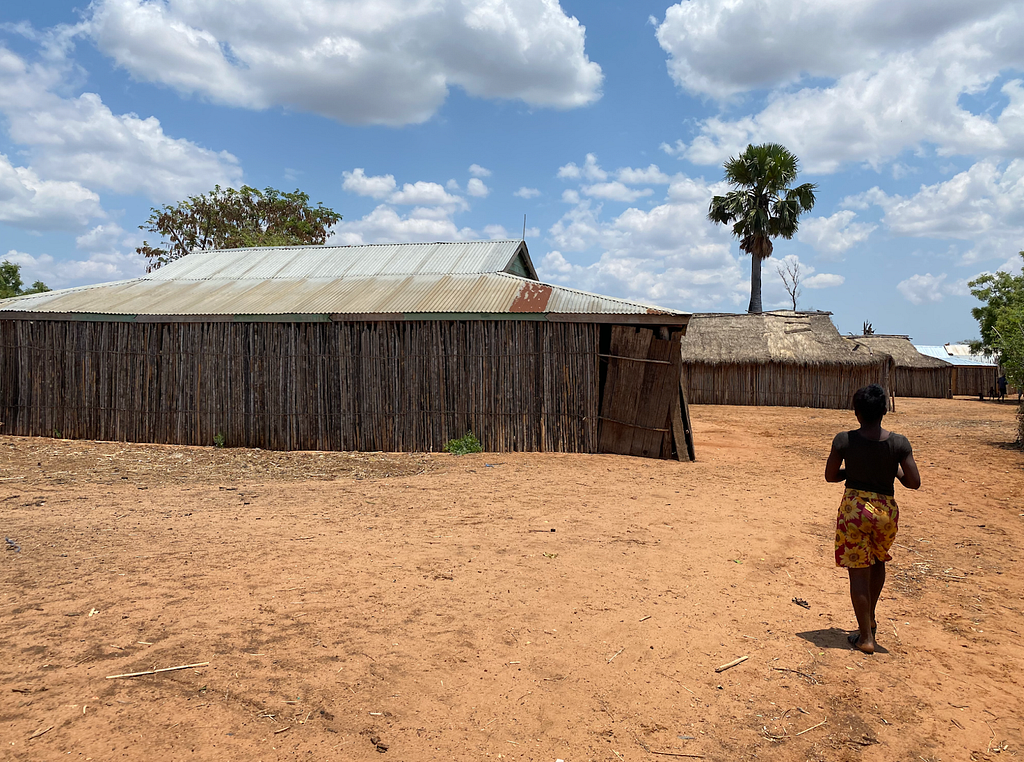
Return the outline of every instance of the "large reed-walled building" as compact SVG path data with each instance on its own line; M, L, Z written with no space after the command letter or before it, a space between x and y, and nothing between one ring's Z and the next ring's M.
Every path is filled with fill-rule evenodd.
M208 445L220 434L228 446L286 449L434 451L470 430L492 451L610 452L649 457L692 459L693 449L686 407L680 388L680 340L687 328L689 314L540 283L524 242L490 242L270 248L197 252L137 279L31 295L0 302L0 420L5 434Z

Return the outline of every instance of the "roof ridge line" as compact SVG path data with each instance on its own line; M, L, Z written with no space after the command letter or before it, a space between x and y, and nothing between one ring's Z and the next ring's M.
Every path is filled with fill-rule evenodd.
M481 239L477 240L421 242L382 242L351 244L300 244L284 246L258 246L195 250L189 254L206 253L211 253L265 251L304 249L322 249L397 246L425 246L448 245L493 244L511 243L518 244L524 242L519 239Z

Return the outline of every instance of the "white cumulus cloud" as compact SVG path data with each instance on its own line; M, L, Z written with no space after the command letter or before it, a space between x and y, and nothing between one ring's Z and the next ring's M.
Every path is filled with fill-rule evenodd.
M820 289L841 286L845 281L845 277L837 274L820 273L809 277L801 281L801 285L813 289Z
M390 203L401 205L436 206L444 206L466 208L465 200L460 197L449 194L441 184L424 181L418 181L414 183L405 183L401 189L393 193L389 198Z
M480 178L488 177L492 175L491 170L474 163L469 168L469 173L475 177Z
M646 169L628 168L621 168L616 173L617 180L622 183L629 185L646 184L663 184L668 185L671 181L671 177L665 173L661 171L657 165L651 164Z
M941 302L948 296L966 296L969 292L965 279L947 283L948 276L945 272L935 276L930 273L916 274L898 283L897 290L912 304L917 306L927 303L936 303Z
M689 0L670 7L656 34L669 56L669 73L688 92L723 100L754 91L769 90L766 104L759 112L733 118L714 116L702 122L695 139L662 147L700 164L718 164L750 142L778 141L795 151L810 171L833 172L852 162L865 162L877 168L907 150L924 151L933 146L940 155L973 154L1014 157L1024 150L1024 86L1013 78L1001 84L1002 103L992 94L993 108L976 114L962 98L984 94L1002 77L1024 71L1024 7L1012 0L961 3L950 0L806 0L768 4L755 0Z
M14 167L5 155L0 154L0 221L31 230L78 229L85 226L91 219L105 216L97 194L76 182L64 181L42 180L31 167Z
M468 195L477 198L483 198L489 195L490 191L488 187L483 181L476 177L473 177L468 181L466 191Z
M157 202L173 202L192 194L208 191L215 185L239 185L243 176L236 157L228 153L206 149L188 140L167 136L157 118L113 113L95 93L84 93L75 97L65 97L56 93L67 88L68 65L62 60L32 64L0 44L0 111L6 119L10 141L25 148L32 170L46 180L74 182L92 190L104 189L123 194L143 194Z
M279 106L316 113L348 123L397 125L421 122L433 116L453 85L476 97L521 100L533 106L569 108L590 104L600 97L603 76L599 65L589 60L584 48L585 29L575 18L566 15L556 0L309 0L300 4L284 0L165 0L159 3L142 0L95 0L81 28L103 52L138 79L161 83L187 94L196 94L220 103L257 109Z
M571 180L584 179L594 182L602 182L606 180L608 176L607 172L602 169L598 163L596 155L592 153L588 153L585 158L584 167L579 167L576 163L571 162L559 168L556 174L558 178Z
M93 283L127 279L145 274L146 262L132 251L113 251L95 252L83 259L73 257L59 260L47 253L35 255L11 249L2 259L21 265L23 282L29 283L39 280L51 288L63 288Z
M76 237L76 245L79 249L95 254L124 254L129 252L135 257L134 249L141 244L142 238L137 232L129 233L118 224L114 222L109 222L94 227L85 233Z
M580 200L548 230L548 238L554 249L541 258L540 274L543 278L585 290L616 295L648 303L685 309L735 308L749 299L749 261L742 261L732 254L733 242L727 230L706 221L707 199L722 188L699 179L679 177L670 185L666 200L648 210L629 208L617 216L605 217L603 207L588 199Z
M609 182L586 185L580 188L585 195L608 200L629 203L641 198L653 195L653 191L649 188L641 189L632 189L617 180Z
M525 199L529 199L537 197L541 195L540 189L532 188L523 186L513 193L514 196Z
M850 210L843 210L828 217L811 217L801 220L797 235L798 240L810 245L818 252L827 255L836 256L865 241L878 226L872 224L854 222L857 214Z
M1006 252L1020 249L1024 234L1024 160L1017 159L1002 167L992 160L983 160L943 182L921 186L917 193L911 196L889 195L877 187L843 200L845 207L861 208L877 204L884 212L882 223L896 236L962 240L973 245L964 255L964 262L1001 258Z
M416 208L404 216L388 205L381 205L360 219L352 221L344 221L336 227L330 241L334 244L349 245L368 243L386 243L471 240L481 237L470 228L459 228L448 214L438 213L438 209Z
M394 176L390 174L377 176L367 176L363 168L356 168L349 172L343 172L344 181L342 186L344 190L363 196L379 199L385 198L394 192L397 186Z

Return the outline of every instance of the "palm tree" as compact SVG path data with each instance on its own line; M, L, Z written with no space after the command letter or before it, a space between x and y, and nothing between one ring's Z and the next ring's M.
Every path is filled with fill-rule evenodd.
M816 184L806 183L791 189L798 173L798 158L781 144L768 143L759 145L750 145L737 157L732 157L724 163L725 180L736 188L723 196L714 196L710 204L708 218L712 222L732 225L732 232L740 241L740 249L751 255L751 296L748 313L762 313L761 272L763 260L771 256L773 249L772 237L791 239L798 229L798 217L814 207Z

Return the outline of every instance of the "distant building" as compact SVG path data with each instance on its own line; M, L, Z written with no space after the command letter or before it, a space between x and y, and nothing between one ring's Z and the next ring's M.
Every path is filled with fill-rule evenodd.
M922 354L944 360L953 366L953 394L960 396L987 396L994 392L998 375L998 363L992 359L981 355L971 355L968 345L948 344L946 345L915 345L916 349Z
M692 316L682 347L683 383L690 404L751 405L851 409L853 395L857 389L874 382L890 390L893 359L886 353L842 337L826 312L773 311L756 314L697 313Z
M490 451L610 452L649 457L693 459L688 413L680 389L680 345L690 314L540 283L524 242L486 242L269 248L195 252L145 276L125 281L55 291L0 302L0 416L5 434L206 445L220 435L228 446L289 450L436 451L471 430Z
M953 393L953 365L946 360L920 353L911 342L909 336L871 334L870 335L850 337L854 341L860 343L876 351L888 354L894 359L894 372L892 378L892 392L895 397L950 398Z

